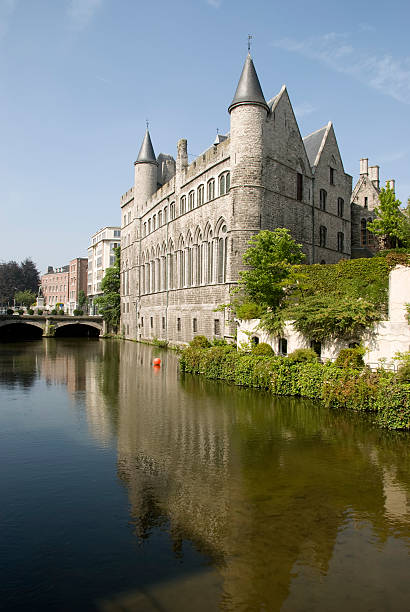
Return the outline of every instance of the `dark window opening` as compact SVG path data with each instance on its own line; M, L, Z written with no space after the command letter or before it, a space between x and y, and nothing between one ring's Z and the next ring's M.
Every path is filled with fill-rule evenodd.
M181 330L181 319L179 318L177 318L177 331L180 332Z
M283 355L287 355L287 339L283 338L280 338L279 341L279 353Z
M367 208L368 206L368 197L364 197L364 207Z
M340 232L338 232L338 251L342 253L344 252L344 233Z
M334 168L330 167L330 173L329 178L331 186L332 185L334 185L334 180L335 172Z
M320 200L319 204L320 206L320 210L325 211L326 209L327 192L323 189L321 189L320 192Z
M367 245L367 223L366 219L362 219L361 222L361 237L360 235L361 246L363 246Z
M326 248L327 232L327 228L324 226L320 226L319 231L319 246L324 248L325 246Z
M214 322L214 335L220 336L220 321L219 319L215 319Z
M301 173L297 173L297 194L296 198L298 201L302 201L303 197L303 176Z
M339 217L343 217L344 213L344 201L342 198L338 198L338 215Z
M254 345L258 345L259 343L259 337L255 336L254 335L251 339L251 343Z
M193 333L196 333L197 331L197 318L193 318Z
M315 351L319 358L320 360L321 356L321 343L317 341L312 340L310 344L310 347Z
M150 326L152 330L153 327L153 317L150 317Z
M165 330L166 326L166 322L165 317L162 317L162 329Z

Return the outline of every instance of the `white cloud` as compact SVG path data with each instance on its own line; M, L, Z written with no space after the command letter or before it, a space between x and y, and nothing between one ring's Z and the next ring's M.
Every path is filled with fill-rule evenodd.
M215 8L219 8L221 5L221 0L207 0L207 3L211 6Z
M285 38L274 43L273 46L289 51L298 53L306 57L320 62L337 71L348 75L376 90L384 93L403 103L410 104L410 57L398 58L386 54L380 56L375 53L368 54L355 48L349 41L349 35L345 34L329 33L322 36L299 40Z
M67 9L67 14L70 20L72 27L77 30L81 30L85 28L101 5L103 0L70 0Z
M4 36L8 29L10 18L15 9L17 5L17 0L0 0L0 39Z
M317 109L309 103L308 102L304 102L294 107L294 111L296 118L300 118L308 115L316 111Z

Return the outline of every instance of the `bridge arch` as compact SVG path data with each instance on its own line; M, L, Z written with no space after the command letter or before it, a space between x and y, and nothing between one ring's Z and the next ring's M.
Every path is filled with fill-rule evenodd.
M12 320L0 321L0 342L5 342L20 341L41 339L43 335L43 327L40 322L32 321L26 321L19 319L14 321Z
M59 322L55 328L54 337L85 337L98 338L103 327L96 322L90 321L84 322L76 320L75 321Z

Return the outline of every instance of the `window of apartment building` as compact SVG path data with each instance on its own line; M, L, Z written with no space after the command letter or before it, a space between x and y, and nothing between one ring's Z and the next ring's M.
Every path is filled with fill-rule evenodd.
M200 185L197 190L197 205L199 206L203 204L204 202L204 185Z
M177 331L180 332L181 330L181 319L179 318L177 318Z
M188 196L188 200L189 210L193 210L195 203L195 194L193 190L189 192Z
M322 247L326 247L327 233L327 228L324 226L320 226L319 231L319 246Z
M158 227L161 227L162 225L162 211L159 211L158 214Z
M111 255L110 258L110 267L114 265L115 261L115 256Z
M115 238L116 237L120 237L120 230L114 230L113 234Z
M197 333L198 329L197 322L197 318L193 318L192 322L193 324L193 333Z
M165 317L162 317L162 330L165 330L166 328L166 321Z
M362 219L361 222L361 236L360 243L361 241L361 246L363 246L367 245L367 223L366 219Z
M327 192L323 189L321 189L320 192L320 210L324 211L326 210Z
M342 253L344 252L344 233L342 232L338 232L338 251Z
M344 214L344 199L339 197L338 200L337 208L338 212L338 216L342 218Z
M212 179L208 181L207 186L207 200L210 201L214 199L215 197L215 181L216 180Z
M96 267L98 268L102 266L102 257L98 257L96 263Z
M175 218L175 202L172 202L170 205L170 220L174 220Z
M303 176L301 173L297 173L297 193L296 198L298 201L302 201L303 197Z
M152 330L153 326L153 317L150 317L150 327Z
M185 213L186 211L186 196L182 196L180 199L180 213L181 215Z
M218 319L214 319L214 335L219 336L220 334L220 320Z
M280 338L279 341L279 354L283 355L287 355L287 347L288 343L286 338Z
M329 170L329 181L331 185L334 185L335 172L334 168L330 167Z

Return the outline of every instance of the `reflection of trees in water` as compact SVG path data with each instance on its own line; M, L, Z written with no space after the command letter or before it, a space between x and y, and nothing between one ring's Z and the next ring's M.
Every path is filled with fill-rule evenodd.
M129 345L121 352L119 432L119 471L127 485L138 536L147 537L152 529L168 518L171 533L193 541L201 551L218 558L224 580L224 609L280 609L287 597L297 566L309 567L319 577L327 574L338 534L348 526L356 530L367 520L380 547L390 537L410 535L407 501L410 497L409 453L407 440L375 428L360 415L332 412L310 402L292 398L276 398L261 392L238 388L188 375L177 379L174 364L155 379L150 367L149 348ZM130 364L145 363L137 374ZM408 463L402 466L401 457Z
M1 354L0 381L0 385L12 388L19 386L25 389L30 389L38 377L36 343L26 344L1 345Z

